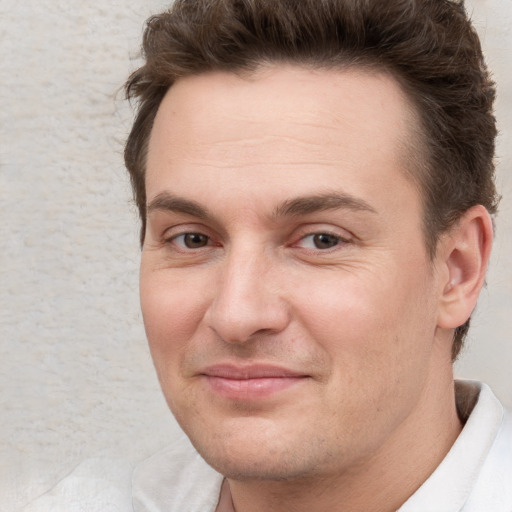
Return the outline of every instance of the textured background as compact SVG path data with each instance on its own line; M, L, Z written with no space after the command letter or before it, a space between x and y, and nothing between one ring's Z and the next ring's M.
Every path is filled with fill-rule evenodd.
M136 64L143 21L168 3L161 0L117 0L72 2L64 0L0 0L0 360L0 512L12 512L48 489L86 457L123 458L129 466L167 443L178 431L161 397L145 343L137 294L138 254L136 216L121 158L122 144L130 124L131 112L117 91ZM457 375L488 381L503 401L512 407L512 171L512 0L475 0L468 2L499 85L497 113L501 131L498 152L500 189L504 197L498 222L498 235L486 290L481 299L467 349L457 368Z

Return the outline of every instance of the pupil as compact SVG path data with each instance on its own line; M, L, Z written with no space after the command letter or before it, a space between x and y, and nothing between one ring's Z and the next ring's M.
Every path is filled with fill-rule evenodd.
M188 248L197 248L205 246L207 243L208 238L204 235L196 233L192 233L186 235L184 240L185 244Z
M325 234L319 234L314 236L314 243L317 248L322 249L330 248L336 246L338 243L338 238L333 235Z

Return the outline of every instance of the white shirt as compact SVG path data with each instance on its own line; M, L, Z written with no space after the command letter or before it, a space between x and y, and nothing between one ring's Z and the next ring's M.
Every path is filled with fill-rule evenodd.
M69 476L47 493L24 508L22 512L129 512L133 508L134 512L214 512L218 503L223 477L204 462L191 445L187 438L183 438L146 460L135 469L130 486L130 468L127 462L95 459L86 460ZM459 412L468 418L461 433L445 458L434 472L397 512L512 512L512 413L507 413L487 385L466 381L460 381L455 384Z

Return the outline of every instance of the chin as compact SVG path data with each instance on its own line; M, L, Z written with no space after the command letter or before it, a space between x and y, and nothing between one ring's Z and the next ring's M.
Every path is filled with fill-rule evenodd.
M328 454L324 454L321 448L323 443L321 439L294 435L289 429L278 433L275 428L266 428L260 422L259 429L249 428L247 424L245 430L227 430L221 433L203 432L186 432L195 448L210 466L223 475L234 480L268 480L279 481L304 479L331 470L333 463L339 464L339 458Z
M214 453L200 453L208 464L220 473L230 479L239 481L256 480L262 480L283 481L301 479L311 475L311 471L306 468L303 462L299 460L299 457L295 454L292 461L282 457L266 453L262 451L256 456L252 454L245 456L238 455L234 457L225 456L220 456Z

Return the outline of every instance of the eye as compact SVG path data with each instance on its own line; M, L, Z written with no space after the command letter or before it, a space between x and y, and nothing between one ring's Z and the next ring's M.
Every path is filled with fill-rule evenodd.
M299 243L300 246L307 249L315 249L324 250L332 248L345 241L345 240L338 236L332 234L326 233L315 233L304 236Z
M171 240L178 245L185 248L190 249L196 249L204 247L209 244L210 238L206 235L199 233L184 233L172 238Z

